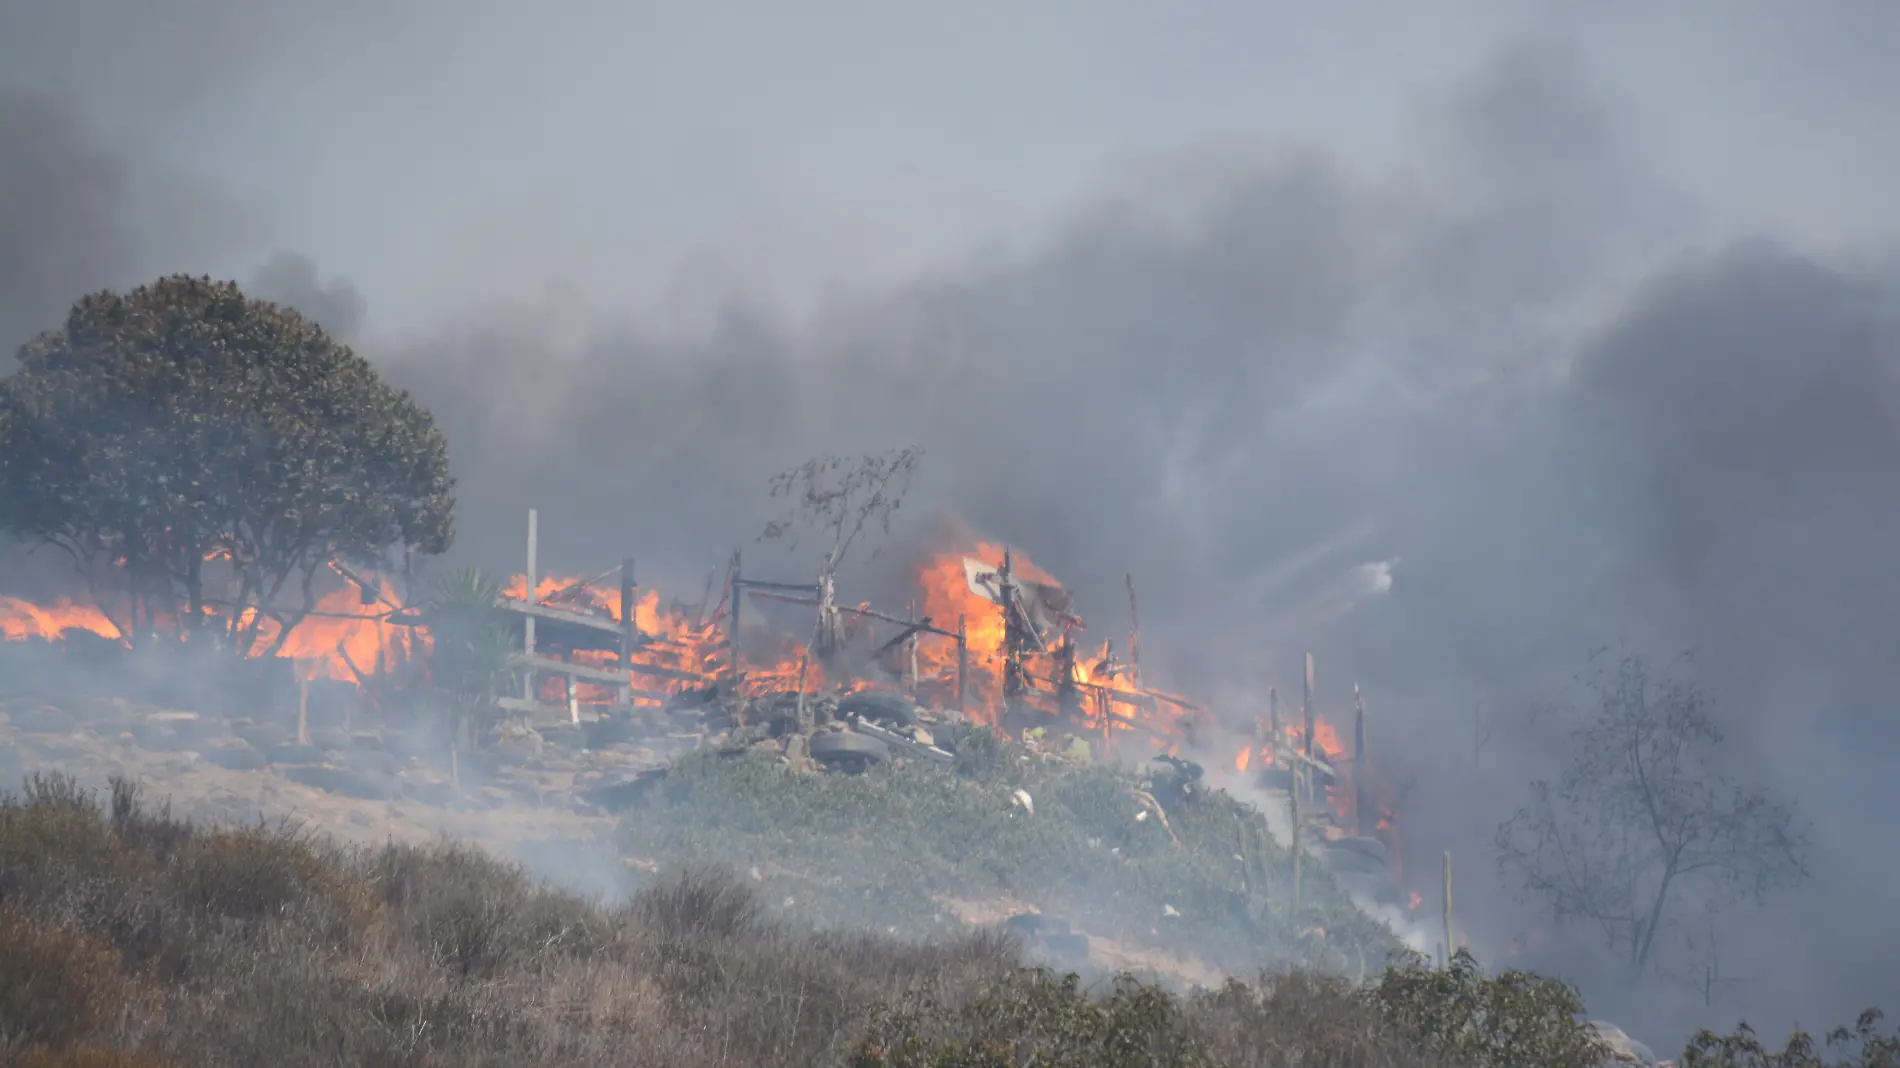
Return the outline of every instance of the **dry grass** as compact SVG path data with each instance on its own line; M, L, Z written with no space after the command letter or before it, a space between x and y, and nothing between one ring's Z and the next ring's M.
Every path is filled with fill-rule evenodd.
M33 779L21 795L0 797L0 1063L28 1068L213 1068L576 1066L943 1068L1198 1066L1344 1068L1506 1067L1496 1050L1522 1047L1526 1026L1547 1027L1557 1004L1521 977L1393 971L1368 987L1299 972L1183 996L1125 979L1101 989L1024 967L1011 940L983 932L924 942L794 929L763 917L750 883L718 868L692 868L648 885L624 906L607 907L539 886L520 870L457 843L346 851L288 827L203 828L145 808L132 788L117 782L105 803L56 777ZM1595 1068L1592 1059L1545 1055L1543 1068Z

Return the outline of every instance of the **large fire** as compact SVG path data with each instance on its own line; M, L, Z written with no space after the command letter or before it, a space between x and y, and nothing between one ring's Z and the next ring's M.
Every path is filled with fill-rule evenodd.
M1206 714L1192 702L1142 685L1135 662L1118 659L1111 639L1083 644L1083 623L1061 603L1026 642L1019 627L1014 651L1002 604L972 587L997 578L1007 561L1009 581L1060 592L1059 584L1021 552L978 542L922 558L915 570L915 598L902 618L840 606L845 630L858 654L834 657L829 667L809 652L796 631L751 626L741 637L742 688L749 693L798 689L813 694L895 685L911 689L920 703L944 712L959 709L973 721L1003 727L1009 709L1093 738L1101 755L1113 758L1130 741L1143 753L1176 751ZM626 623L618 582L553 574L536 580L532 603L610 633L602 648L565 648L545 637L534 652L555 663L538 671L535 703L555 708L631 703L650 707L684 691L732 677L731 588L711 582L698 604L663 600L658 590L632 587L632 649L622 653ZM336 568L326 591L279 646L277 626L267 620L257 628L257 651L276 649L305 679L334 679L374 691L379 681L426 665L429 636L391 581ZM1289 768L1309 755L1329 766L1335 779L1324 795L1341 825L1386 841L1393 870L1402 866L1392 820L1392 791L1347 748L1334 721L1315 712L1309 749L1303 709L1276 709L1271 691L1260 693L1254 737L1235 752L1231 766L1241 773ZM0 595L0 639L57 641L79 632L124 645L117 614L72 597L41 605ZM505 581L502 595L518 604L528 599L527 578L518 574ZM1016 688L1006 693L1005 677L1014 652ZM927 627L907 643L905 621ZM228 629L231 621L208 612L207 624ZM1352 807L1362 795L1369 810L1362 818ZM762 595L809 606L810 598Z
M913 688L920 703L942 710L961 708L974 721L1001 725L1005 712L1004 668L1012 650L1003 607L973 588L969 560L996 570L1007 564L1012 581L1060 589L1055 579L1021 552L983 541L971 545L922 557L915 571L914 619L931 627L872 662L863 657L822 664L793 633L744 635L743 684L752 692L798 687L815 694L896 683ZM1153 749L1174 750L1202 711L1190 701L1140 685L1135 666L1115 657L1112 639L1084 645L1081 620L1064 612L1057 627L1016 649L1022 683L1015 700L1099 737L1112 750L1122 738L1137 738ZM276 655L296 662L301 675L364 685L402 667L426 662L428 636L406 609L397 583L336 568L328 589L283 642ZM632 667L631 699L644 705L713 680L731 665L730 607L723 589L709 582L707 595L696 606L663 599L657 590L636 588L632 606L635 648L624 663L616 651L549 648L545 641L538 654L557 654L567 663L607 670ZM45 605L0 596L0 636L8 640L57 639L76 631L123 643L115 617L82 599L67 598ZM624 625L617 583L566 575L538 577L533 603ZM555 671L541 671L536 698L546 704L613 704L627 687ZM888 619L876 620L846 607L846 630L864 637L863 648L885 645L904 628ZM1315 725L1316 754L1332 760L1343 752L1335 727L1322 718ZM277 648L278 628L267 619L258 629L257 651ZM504 596L518 602L527 598L527 578L517 574L504 583ZM1250 746L1235 761L1242 770L1260 757ZM966 639L961 656L954 637L960 628ZM1287 735L1298 744L1298 724ZM212 613L209 622L228 627Z

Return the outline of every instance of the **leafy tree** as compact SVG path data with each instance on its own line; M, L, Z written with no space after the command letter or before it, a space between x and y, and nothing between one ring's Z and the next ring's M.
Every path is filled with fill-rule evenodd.
M1805 876L1806 839L1790 807L1762 789L1731 783L1718 760L1723 735L1711 717L1709 699L1691 681L1653 670L1638 656L1626 654L1612 660L1600 651L1585 684L1596 708L1572 735L1573 761L1557 781L1532 783L1533 800L1499 828L1495 841L1502 870L1519 878L1526 892L1545 899L1559 922L1583 922L1598 927L1612 948L1625 953L1632 974L1640 976L1651 966L1662 930L1671 923L1671 910L1692 886L1706 901L1761 899L1770 891Z
M181 619L186 636L213 634L241 653L276 652L315 605L318 572L332 559L374 566L396 548L438 554L453 540L453 487L444 440L425 409L295 310L248 298L233 283L173 275L127 293L100 292L78 301L63 325L19 349L17 373L0 380L0 527L67 552L90 585L102 611L128 605L119 629L133 642L150 633L160 618ZM206 616L209 608L222 609L222 634L212 632Z
M1900 1068L1900 1035L1883 1035L1879 1027L1884 1015L1872 1007L1861 1014L1852 1028L1838 1027L1827 1036L1825 1046L1841 1055L1835 1060L1825 1059L1811 1035L1804 1031L1794 1031L1779 1051L1762 1043L1752 1028L1744 1023L1727 1036L1704 1029L1691 1040L1679 1062L1685 1068Z

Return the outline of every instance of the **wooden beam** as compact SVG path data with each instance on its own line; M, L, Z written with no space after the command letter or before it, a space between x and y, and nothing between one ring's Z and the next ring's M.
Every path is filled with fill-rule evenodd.
M630 675L703 683L712 681L703 675L662 666L634 663L630 672L581 664L576 664L545 656L528 657L524 654L511 659L511 665L552 673L561 673L592 682L625 685L630 684Z
M581 626L617 635L622 634L622 625L617 621L590 613L504 598L497 607L501 609L528 617L526 648L533 648L533 620L538 618Z
M536 590L537 584L538 512L531 508L528 512L525 585L523 604L531 606L537 602ZM524 622L524 636L523 651L528 658L533 659L536 649L535 615L529 612ZM535 677L531 669L524 673L522 683L522 700L532 700L535 696Z

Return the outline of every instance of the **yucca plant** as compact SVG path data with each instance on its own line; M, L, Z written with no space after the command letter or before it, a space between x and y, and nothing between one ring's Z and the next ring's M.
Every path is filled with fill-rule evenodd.
M486 717L514 678L510 661L516 651L515 637L501 608L503 586L500 580L476 568L465 568L437 583L424 613L431 640L429 670L434 686L450 702L456 722L467 716Z

